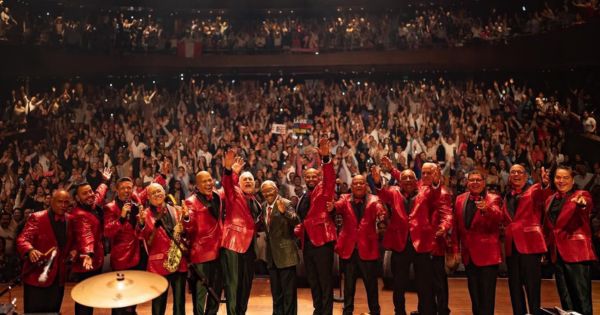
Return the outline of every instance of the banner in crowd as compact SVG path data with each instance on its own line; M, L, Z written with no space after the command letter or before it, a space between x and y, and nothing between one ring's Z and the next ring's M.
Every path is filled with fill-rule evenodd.
M191 40L189 39L185 39L187 40L182 40L178 42L177 50L177 54L179 57L188 58L199 58L202 54L202 45L200 42Z
M306 119L300 119L294 121L293 131L297 134L308 134L312 132L313 127L314 123L312 120Z
M285 135L287 131L287 129L285 124L277 124L273 123L272 126L271 133L276 134L283 134Z

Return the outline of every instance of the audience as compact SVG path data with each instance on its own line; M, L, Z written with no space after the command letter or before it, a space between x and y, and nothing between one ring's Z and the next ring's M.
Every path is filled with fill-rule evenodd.
M96 84L66 82L59 86L35 89L28 83L12 92L4 104L0 129L1 158L0 163L0 235L6 262L14 254L13 241L24 219L31 213L49 207L51 190L58 188L71 189L86 180L95 188L100 182L99 169L110 167L115 175L109 185L109 200L115 194L115 179L125 176L133 177L137 192L160 174L165 180L167 191L180 201L193 192L195 173L206 169L220 182L223 171L221 158L228 148L235 147L246 161L246 168L254 174L259 188L264 180L271 179L277 183L282 196L295 201L306 187L301 178L302 170L320 163L314 145L321 135L332 139L333 164L338 178L337 193L347 192L353 174L368 174L369 166L387 155L402 169L412 168L419 177L421 165L427 161L436 161L442 168L447 186L456 194L464 192L466 184L464 174L475 169L487 175L487 189L501 193L507 190L508 170L514 163L526 164L531 174L531 182L539 182L541 168L566 163L573 165L577 173L575 180L579 188L600 194L600 163L578 154L571 156L566 151L567 133L593 134L588 122L598 101L595 90L559 88L543 83L544 90L510 79L504 82L450 81L443 78L434 81L416 80L359 81L355 78L330 81L289 79L206 82L198 79L174 81L165 81L165 88L154 84Z
M130 11L124 11L119 8L97 12L84 11L77 13L71 10L66 15L60 10L39 12L29 7L19 7L18 2L0 3L0 41L64 48L71 51L117 52L176 52L178 46L189 41L199 43L204 52L224 53L309 52L383 49L387 50L452 47L481 43L504 43L517 36L538 34L583 23L599 15L597 0L570 2L551 1L553 5L546 3L541 8L528 8L524 5L515 11L491 9L447 8L433 5L390 12L372 12L359 8L340 8L335 12L324 11L321 16L311 16L301 15L292 11L265 10L263 18L228 18L223 10L208 11L204 13L155 13L152 8ZM18 13L13 15L13 6Z

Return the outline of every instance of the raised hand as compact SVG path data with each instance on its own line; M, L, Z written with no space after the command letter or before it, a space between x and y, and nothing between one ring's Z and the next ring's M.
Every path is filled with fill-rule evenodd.
M548 170L545 169L545 167L541 167L541 171L542 185L545 186L549 185L550 181L549 173Z
M145 221L145 214L146 210L142 208L141 208L137 216L139 226L140 225L144 225Z
M281 214L285 213L286 208L285 205L285 204L282 198L278 198L280 199L277 199L276 204L277 209Z
M233 164L231 167L233 172L237 173L235 174L240 174L241 171L245 165L245 162L242 157L236 156Z
M111 169L107 167L105 167L102 172L102 176L105 181L109 181L111 177L112 173Z
M334 202L332 201L330 201L326 203L326 208L328 212L332 212L333 211L335 207L334 206Z
M189 209L185 203L186 202L183 202L181 207L180 208L181 214L184 219L187 218L189 218Z
M371 167L371 175L376 185L380 185L382 181L381 170L379 166L375 165L374 165L372 166Z
M386 156L383 156L381 160L381 164L386 171L391 171L393 168L393 164L390 158Z
M234 163L235 163L236 153L234 149L229 149L225 154L223 160L223 165L226 169L231 170Z
M587 202L583 195L579 194L579 195L571 199L572 202L576 203L578 207L585 207L587 204Z
M319 142L319 147L318 151L321 156L329 156L330 154L330 144L329 139L325 138L322 138Z
M126 218L128 214L131 210L131 203L127 202L123 207L121 212L121 216L122 218Z

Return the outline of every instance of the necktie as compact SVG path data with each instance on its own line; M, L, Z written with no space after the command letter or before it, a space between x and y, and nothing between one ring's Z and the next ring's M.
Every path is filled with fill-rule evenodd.
M268 206L267 211L267 226L269 226L270 225L271 217L272 210L272 206Z

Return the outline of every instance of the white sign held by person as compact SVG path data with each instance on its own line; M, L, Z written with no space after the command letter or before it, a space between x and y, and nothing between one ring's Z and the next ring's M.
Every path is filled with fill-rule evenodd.
M271 132L274 134L286 134L286 125L284 124L272 124L272 127Z

